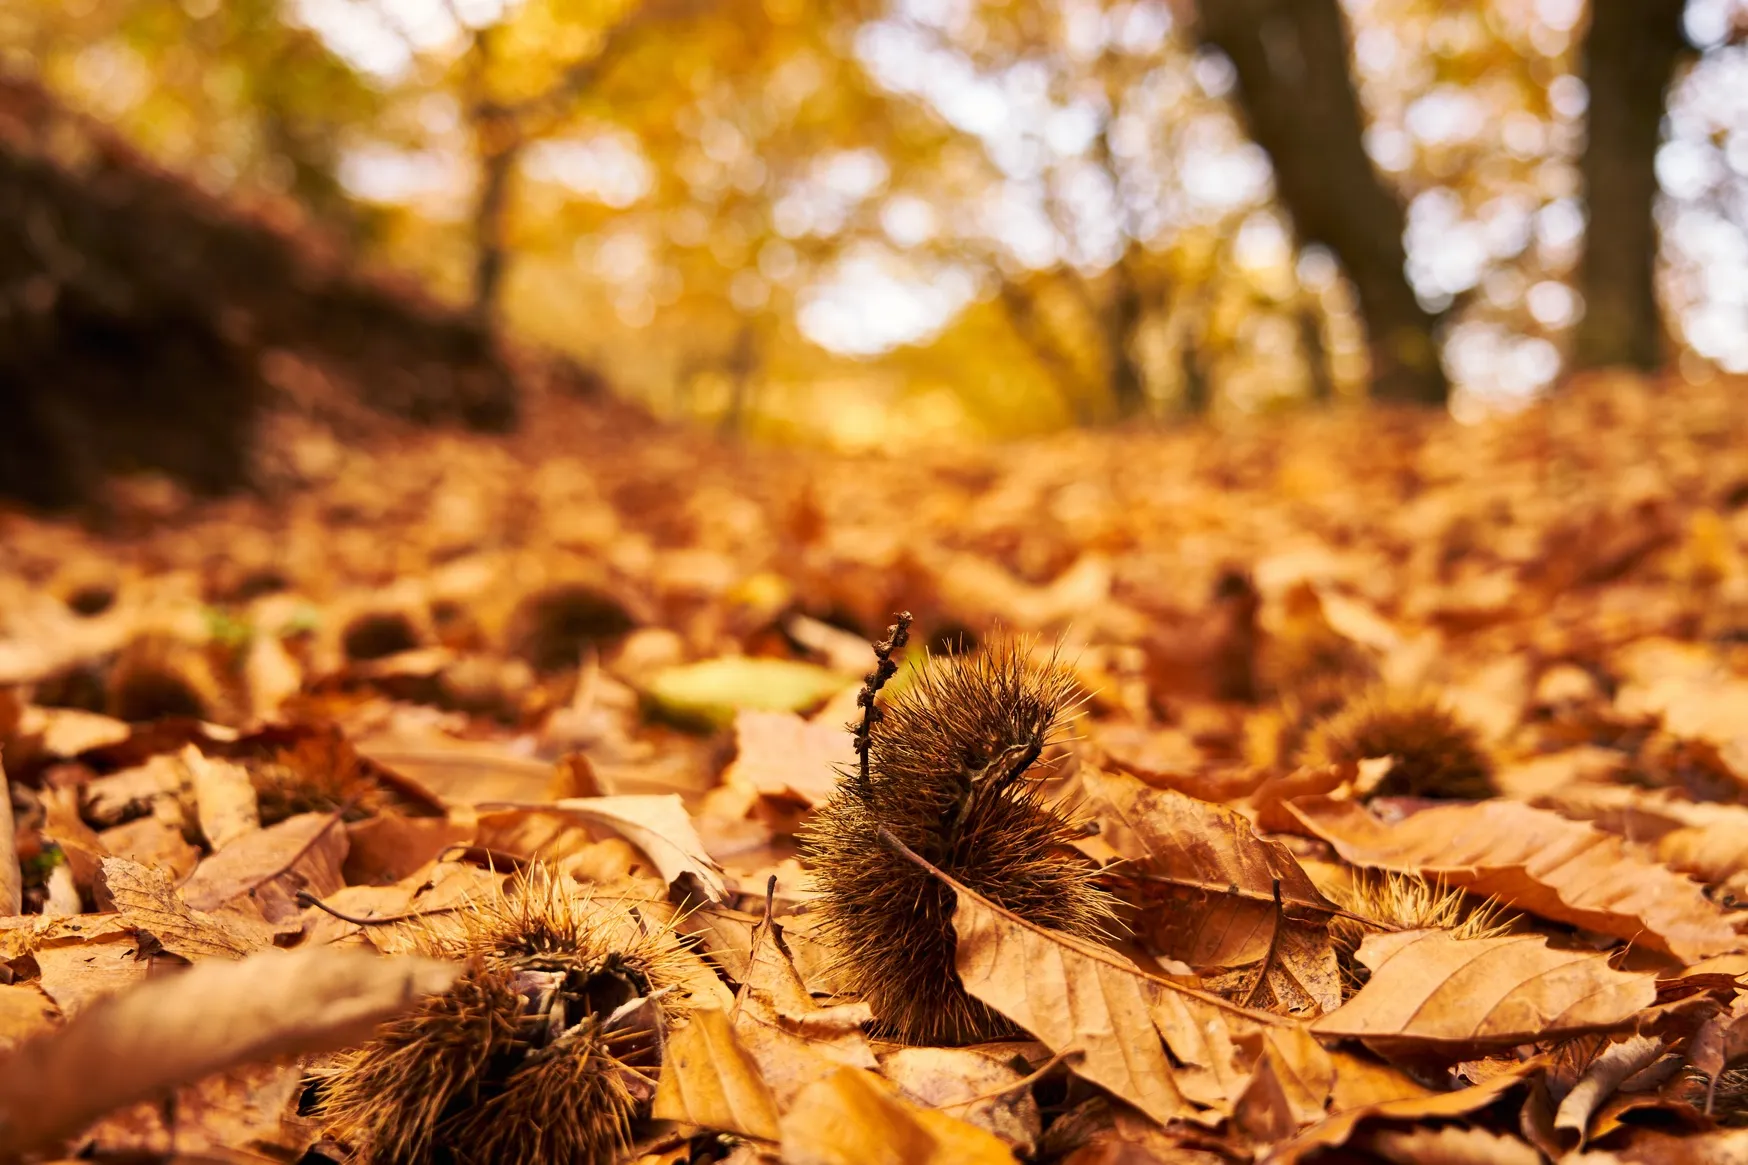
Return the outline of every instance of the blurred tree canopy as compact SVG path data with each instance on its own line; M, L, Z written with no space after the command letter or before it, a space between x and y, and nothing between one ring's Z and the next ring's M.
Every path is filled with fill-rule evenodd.
M1460 412L1528 400L1573 366L1748 370L1748 10L1743 0L837 0L0 0L2 58L213 189L284 198L374 259L418 271L442 297L593 361L620 388L663 409L778 433L869 443L904 434L1016 433L1140 414L1239 412L1359 395L1448 404Z

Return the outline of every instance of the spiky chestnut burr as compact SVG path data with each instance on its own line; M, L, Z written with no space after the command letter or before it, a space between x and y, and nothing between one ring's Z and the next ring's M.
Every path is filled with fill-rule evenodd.
M857 730L861 763L803 831L802 841L812 866L823 930L837 949L842 966L870 1004L883 1034L915 1044L962 1044L1013 1034L1012 1024L967 993L955 972L954 892L882 841L881 830L989 899L1036 924L1084 937L1098 937L1113 919L1110 901L1067 847L1079 830L1044 799L1030 774L1074 694L1074 680L1061 666L1037 666L1018 642L1001 642L972 654L933 660L882 708L874 703L909 621L904 619L878 650L879 665L864 687L865 720Z
M468 968L452 988L381 1028L369 1043L343 1054L321 1071L317 1113L331 1137L373 1165L524 1163L528 1165L604 1165L621 1155L654 1090L666 1032L687 1010L681 982L687 957L670 931L646 932L631 914L594 904L536 863L497 899L471 905L447 925L422 932L419 945L429 953L466 962Z
M1311 730L1298 757L1300 764L1354 763L1369 758L1394 757L1394 765L1370 795L1479 801L1495 794L1492 761L1473 729L1455 718L1434 695L1425 692L1382 689L1357 698Z

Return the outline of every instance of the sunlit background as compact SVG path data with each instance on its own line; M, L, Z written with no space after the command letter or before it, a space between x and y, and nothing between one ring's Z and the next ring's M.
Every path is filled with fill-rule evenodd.
M1129 375L1153 415L1234 415L1364 392L1366 357L1351 291L1326 250L1297 247L1274 196L1270 165L1233 106L1233 64L1196 44L1187 10L1165 0L843 0L644 0L0 0L4 58L216 190L280 200L460 304L480 295L479 255L502 255L479 309L592 363L617 390L662 411L777 438L852 444L1034 432L1114 417L1113 379ZM1426 309L1451 311L1444 356L1459 419L1521 404L1556 384L1582 303L1571 284L1586 221L1576 173L1588 94L1573 70L1585 9L1580 0L1347 0L1368 155L1408 204L1408 276ZM1685 377L1748 367L1748 0L1690 0L1684 30L1698 53L1671 90L1659 153L1660 290ZM1141 314L1114 328L1112 306L1126 295Z

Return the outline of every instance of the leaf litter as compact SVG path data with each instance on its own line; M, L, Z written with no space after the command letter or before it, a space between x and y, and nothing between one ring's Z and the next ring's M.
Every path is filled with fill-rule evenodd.
M0 564L0 1159L211 1156L342 1162L369 1152L358 1122L323 1115L338 1064L358 1080L408 1084L371 1058L394 1031L514 1051L456 1068L434 1110L396 1109L410 1145L452 1128L484 1145L546 1145L510 1130L546 1103L610 1096L609 1119L570 1130L603 1161L849 1162L1447 1160L1709 1161L1740 1153L1748 1120L1748 951L1737 912L1748 894L1748 507L1748 425L1725 386L1614 380L1478 426L1374 413L1262 422L1238 431L1075 433L1014 446L848 458L791 450L739 451L657 428L629 443L541 424L510 443L432 435L345 451L341 468L255 499L184 505L145 531L104 534L8 512ZM926 981L880 980L881 949L839 950L851 913L863 930L945 943ZM817 823L841 795L864 796L860 856L821 855ZM1097 921L1053 931L1038 886L1091 894ZM976 1023L914 1027L933 1002L903 992L963 992ZM94 616L62 601L88 579L108 579L116 600ZM515 914L527 878L551 889L554 915ZM422 503L434 491L467 498L465 531ZM850 893L824 880L846 868L894 872ZM940 827L904 824L908 795L934 806Z

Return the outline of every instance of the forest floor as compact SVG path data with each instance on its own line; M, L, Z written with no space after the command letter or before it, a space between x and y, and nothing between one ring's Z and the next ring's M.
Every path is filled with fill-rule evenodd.
M270 436L274 473L264 494L200 502L152 480L116 487L100 526L0 514L0 738L17 829L0 832L0 1050L0 1155L83 1151L138 1159L283 1160L359 1147L305 1075L447 976L429 920L465 916L536 858L593 909L685 937L664 1062L634 1079L631 1159L832 1162L1300 1160L1337 1150L1378 1161L1740 1161L1748 1143L1748 1087L1730 1065L1748 1052L1748 939L1738 934L1748 867L1748 384L1596 380L1520 415L1468 426L1428 415L1352 409L1204 429L1075 432L1024 443L853 457L732 446L570 402L549 402L511 439L401 429L358 448L306 428ZM821 918L802 833L857 762L848 729L878 641L901 610L912 613L910 660L988 650L1016 632L1070 673L1078 692L1031 774L1038 794L1093 822L1067 855L1117 903L1104 943L1064 938L1007 909L998 871L952 866L959 981L1024 1037L948 1048L893 1043Z

